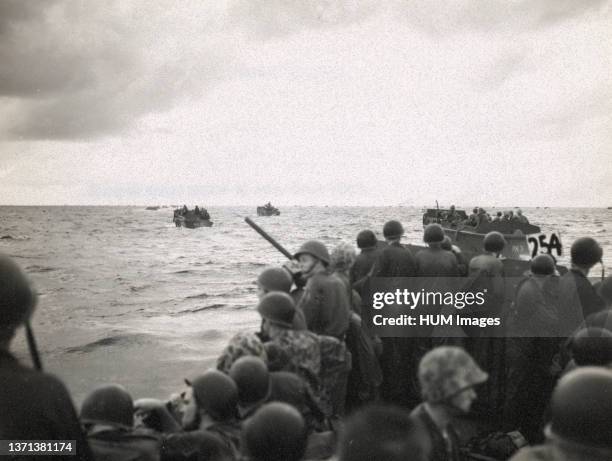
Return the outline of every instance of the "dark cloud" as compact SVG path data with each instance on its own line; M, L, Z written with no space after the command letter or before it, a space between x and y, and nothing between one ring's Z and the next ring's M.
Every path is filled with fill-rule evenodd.
M69 0L62 2L47 2L13 1L0 4L2 39L0 43L0 95L7 103L2 114L0 133L11 139L90 139L130 129L142 115L159 110L166 110L182 98L201 91L222 61L203 39L200 43L189 36L189 27L196 28L206 24L195 16L190 23L184 21L185 29L173 30L163 26L180 27L183 18L173 9L160 4L124 4L120 2L86 2Z
M216 3L160 1L156 2L108 0L102 2L74 0L1 0L0 8L0 95L3 105L0 109L0 138L29 140L86 140L130 130L143 115L168 110L184 98L196 97L217 81L247 74L242 66L233 62L233 54L240 45L235 40L242 32L260 39L282 38L306 30L348 26L364 20L388 8L395 16L399 13L420 30L437 35L459 32L505 29L511 31L549 24L599 10L605 0L523 0L519 2L463 0L451 2L440 0L392 0L383 3L373 0L319 0L290 2L283 0L231 0ZM502 57L484 83L494 89L523 67L522 50L508 56ZM273 69L277 63L266 64L266 69Z

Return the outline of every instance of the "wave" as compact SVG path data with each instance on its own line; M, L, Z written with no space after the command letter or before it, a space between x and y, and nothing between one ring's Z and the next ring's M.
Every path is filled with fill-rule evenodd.
M129 288L131 292L139 292L146 289L151 287L151 285L147 284L140 286L130 286Z
M106 347L119 346L124 347L135 344L140 344L147 335L141 334L119 334L99 339L84 345L67 348L65 350L66 353L89 353L99 348Z
M29 240L29 237L23 235L15 236L8 234L0 236L0 240L16 240L18 241Z
M201 294L193 295L192 295L184 297L185 300L190 299L201 299L208 298L210 295L206 293L199 293Z
M46 266L32 265L26 267L26 271L31 272L38 273L42 273L49 272L57 270L57 268L50 267Z
M170 315L174 316L178 316L182 315L195 313L208 310L213 310L225 307L228 305L222 303L215 303L217 304L213 304L199 307L191 309L187 309L179 311Z

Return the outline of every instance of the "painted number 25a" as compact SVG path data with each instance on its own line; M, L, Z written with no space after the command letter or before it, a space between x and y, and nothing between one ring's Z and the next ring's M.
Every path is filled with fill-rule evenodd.
M562 245L560 240L556 234L552 233L549 240L545 234L541 234L537 237L533 236L528 239L531 249L532 257L534 257L538 254L545 253L553 255L553 249L557 257L562 255Z

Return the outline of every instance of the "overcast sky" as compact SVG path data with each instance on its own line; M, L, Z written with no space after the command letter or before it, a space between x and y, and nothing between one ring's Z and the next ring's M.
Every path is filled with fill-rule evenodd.
M0 0L0 204L162 204L251 205L270 201L283 205L378 205L454 203L489 206L612 206L612 2L600 0L359 0L228 0L192 1Z

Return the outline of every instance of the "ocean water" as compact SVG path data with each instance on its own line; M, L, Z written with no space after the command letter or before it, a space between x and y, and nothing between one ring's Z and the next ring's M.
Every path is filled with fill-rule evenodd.
M39 294L39 303L32 322L45 369L61 377L69 388L77 404L97 385L112 382L123 384L135 397L164 397L183 388L183 378L197 375L212 365L229 338L238 331L256 329L259 323L256 311L256 276L266 265L279 265L286 259L244 222L244 217L255 214L254 207L208 208L214 223L214 227L194 229L176 228L172 222L172 209L146 210L142 207L0 207L0 251L15 258L32 279ZM320 239L330 248L342 241L353 242L359 230L370 228L380 235L384 221L398 218L406 229L406 242L419 243L422 235L422 209L414 207L284 207L279 217L252 217L292 253L307 239ZM524 214L545 233L555 232L561 236L565 251L559 262L567 263L570 244L576 237L593 236L603 245L606 273L612 273L612 210L604 209L524 208ZM14 343L14 350L20 359L30 362L24 335L20 332Z

